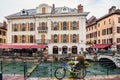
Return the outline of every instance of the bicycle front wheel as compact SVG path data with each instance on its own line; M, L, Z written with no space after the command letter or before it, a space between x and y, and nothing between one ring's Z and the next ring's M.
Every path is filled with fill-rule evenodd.
M77 77L80 79L82 79L86 76L87 72L85 67L83 67L83 69L82 67L78 73L77 72Z
M66 69L63 67L58 67L55 71L55 77L60 80L64 78L66 73Z

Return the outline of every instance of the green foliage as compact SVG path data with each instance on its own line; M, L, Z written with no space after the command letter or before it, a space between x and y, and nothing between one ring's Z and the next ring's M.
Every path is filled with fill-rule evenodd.
M33 53L33 57L38 57L38 54L37 53Z
M56 54L52 54L53 59L54 58L57 58L57 55Z
M68 53L67 56L70 57L72 56L72 53Z
M96 53L93 58L94 61L96 61L98 57Z
M85 68L86 66L88 68L90 65L91 64L87 61L84 61Z
M75 78L77 77L77 74L74 73L69 71L69 73L70 77ZM84 61L84 64L87 69L90 65L90 63L86 61ZM75 64L74 61L69 61L68 64L70 65L74 65ZM82 68L78 69L81 70L81 69Z
M69 72L70 77L74 78L78 77L77 76L75 73Z
M14 53L15 58L16 57L19 57L21 55L18 53Z
M94 41L88 41L87 40L86 45L93 45L94 43Z
M87 56L85 55L89 53L87 51L83 51L83 55L85 56Z
M40 50L36 52L39 54L42 53L42 50Z
M57 57L58 59L57 54L52 54L52 56L55 62L56 60L57 62Z
M106 50L105 49L101 49L100 52L102 54L104 54Z
M112 55L113 56L118 52L115 50L110 50L110 52Z
M74 61L72 61L72 60L68 62L68 65L74 65L75 64Z

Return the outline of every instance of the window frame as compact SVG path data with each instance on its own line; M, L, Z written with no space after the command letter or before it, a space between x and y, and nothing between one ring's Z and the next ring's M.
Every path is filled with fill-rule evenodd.
M75 30L77 29L77 23L78 22L74 21L72 23L72 29Z
M59 27L58 22L54 22L53 24L54 30L58 30L58 25Z
M16 24L14 24L14 31L18 31L18 25Z
M120 23L120 17L118 17L118 23Z
M56 33L54 36L54 43L57 43L58 41L58 35Z
M22 23L22 31L26 31L26 27L25 23Z
M30 35L30 43L33 43L34 42L33 38L34 39L33 35Z
M63 30L67 30L67 22L65 20L63 23Z
M65 34L63 34L63 43L67 43L67 35Z
M26 38L25 35L22 35L22 43L25 43L26 42Z
M30 31L34 31L34 24L32 23L30 23Z
M42 14L45 14L46 12L46 7L42 7Z
M77 35L75 34L74 33L72 39L74 44L75 43L77 42Z
M17 43L18 37L17 35L14 35L14 43Z
M45 22L42 22L42 27L41 25L42 30L45 30L46 24L45 26Z

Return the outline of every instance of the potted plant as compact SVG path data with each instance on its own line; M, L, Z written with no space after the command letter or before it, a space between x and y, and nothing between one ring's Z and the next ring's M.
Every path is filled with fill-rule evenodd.
M75 64L74 61L73 62L72 60L68 62L68 66L69 65L71 66Z
M87 56L85 55L89 53L87 51L83 51L83 55L85 56Z
M93 60L96 61L97 61L97 57L98 58L97 54L94 54Z
M105 49L101 49L100 52L102 55L104 54L106 50Z
M58 60L57 57L57 56L58 55L54 54L52 56L55 62L56 61Z
M72 53L68 53L67 56L68 57L70 58L72 55Z
M13 56L14 59L19 57L19 54L18 53L14 53L14 58Z
M83 65L87 68L88 68L90 64L85 60L84 56L78 56L77 59L78 63L76 64L72 61L69 61L68 64L70 65L74 65L74 63L76 68L76 65L80 71L81 69L82 68L77 66L81 65ZM70 77L75 78L78 76L74 73L72 72L68 72L70 73Z
M44 61L47 61L48 57L48 55L45 55L44 57Z
M33 53L33 57L38 57L38 53Z
M110 54L111 52L112 56L116 56L115 55L117 51L115 50L110 50Z

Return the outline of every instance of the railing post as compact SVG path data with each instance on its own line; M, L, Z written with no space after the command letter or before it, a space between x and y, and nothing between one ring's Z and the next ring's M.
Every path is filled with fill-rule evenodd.
M109 68L107 68L107 76L109 76Z
M0 80L3 80L2 76L2 72L0 72Z
M52 61L50 66L51 70L51 79L52 77Z
M0 76L0 80L3 80L3 76L2 75L3 71L2 60L1 63L1 69Z
M1 63L1 72L3 72L2 60Z
M24 60L24 80L26 80L27 76L27 64Z

